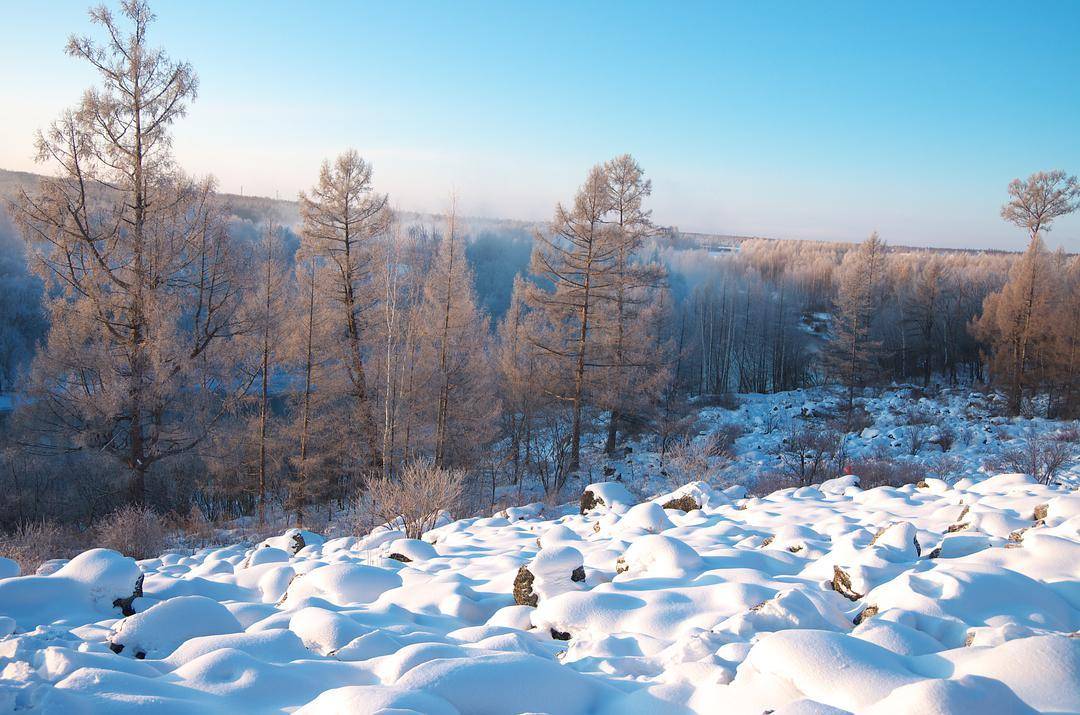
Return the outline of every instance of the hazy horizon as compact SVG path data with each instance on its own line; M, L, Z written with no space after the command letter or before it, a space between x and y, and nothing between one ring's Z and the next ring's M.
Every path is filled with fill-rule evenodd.
M1073 120L1079 108L1080 4L1042 4L1039 14L1002 3L949 7L920 2L887 12L859 4L659 7L628 3L615 14L598 5L545 8L473 3L463 6L381 6L271 2L261 10L173 4L157 6L150 42L191 63L200 77L200 95L174 130L177 160L188 172L216 175L221 191L291 199L315 182L321 161L353 146L374 164L376 185L399 209L440 213L454 190L463 214L530 221L549 220L555 201L569 201L589 166L623 152L632 152L652 179L654 219L690 232L859 241L875 229L890 243L952 247L1020 249L1026 236L997 216L1010 180L1043 169L1080 173L1080 147ZM0 126L0 168L49 173L33 160L33 135L78 99L93 79L85 66L62 53L71 30L94 35L83 0L63 0L50 6L7 5L0 34L0 60L13 69L4 83L9 106ZM1080 216L1060 220L1046 237L1047 245L1080 251Z

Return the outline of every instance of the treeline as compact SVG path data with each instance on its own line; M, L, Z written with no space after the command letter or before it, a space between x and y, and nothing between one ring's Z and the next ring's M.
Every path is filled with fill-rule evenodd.
M890 248L875 236L860 245L745 239L733 253L696 250L653 224L648 206L652 185L635 159L625 154L591 168L569 204L559 204L545 229L509 240L482 233L466 242L452 199L443 225L434 227L393 215L368 162L351 149L323 165L316 185L299 196L298 227L232 214L210 180L188 177L173 163L168 132L197 92L193 68L145 45L151 14L145 3L125 4L129 33L104 9L92 13L108 37L104 45L74 36L67 51L97 69L102 84L39 136L37 153L60 170L10 206L38 277L48 330L40 350L24 345L8 349L34 355L15 412L5 425L0 520L5 526L46 517L88 522L125 502L184 513L192 504L211 519L286 510L299 524L398 480L416 464L467 475L474 501L494 502L498 486L537 482L552 494L583 464L591 444L612 457L630 436L692 433L691 404L738 391L775 391L822 383L843 384L852 401L860 388L896 381L996 382L1010 392L1010 408L1076 416L1079 269L1076 257L1046 253L1040 238L1055 217L1077 208L1076 180L1057 173L1012 185L1005 218L1030 230L1027 254L949 253Z

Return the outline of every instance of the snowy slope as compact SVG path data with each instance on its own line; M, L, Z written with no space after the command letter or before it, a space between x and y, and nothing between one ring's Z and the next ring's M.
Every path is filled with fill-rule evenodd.
M361 539L289 533L261 544L171 554L138 563L104 550L88 551L51 575L0 578L0 666L0 710L75 713L173 712L434 713L763 713L982 713L1073 712L1080 706L1080 495L1017 475L861 491L854 477L752 499L697 483L640 504L619 484L595 485L586 515L573 504L545 511L540 504L444 525L415 542L385 529ZM683 511L662 505L682 496Z

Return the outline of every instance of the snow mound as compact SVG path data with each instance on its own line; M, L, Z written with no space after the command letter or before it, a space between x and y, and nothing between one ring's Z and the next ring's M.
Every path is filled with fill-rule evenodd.
M118 653L129 653L137 658L162 658L167 656L188 640L198 637L234 633L241 630L240 624L228 609L218 602L203 596L179 596L156 604L147 610L124 619L117 623L109 637L110 648Z

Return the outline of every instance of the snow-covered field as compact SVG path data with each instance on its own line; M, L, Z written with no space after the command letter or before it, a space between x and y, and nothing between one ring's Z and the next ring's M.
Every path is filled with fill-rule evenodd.
M855 475L753 499L741 485L722 490L699 481L644 501L618 482L594 483L580 502L554 507L536 504L443 525L418 541L384 527L368 536L330 539L294 530L264 542L173 553L137 563L112 551L92 550L37 575L16 576L13 562L0 564L0 710L70 713L176 712L429 713L973 713L1080 712L1080 495L1068 486L1042 486L1026 475L979 473L979 457L1017 436L1024 425L975 415L986 424L952 448L972 473L950 483L929 477L917 485L860 490ZM765 460L775 427L760 427L774 411L792 417L826 398L814 392L763 397L737 411L706 415L708 425L742 419L752 430L739 439L738 464ZM873 424L850 446L856 452L894 441L886 397ZM654 456L636 449L617 471L647 471ZM972 400L959 396L937 407L973 410Z

